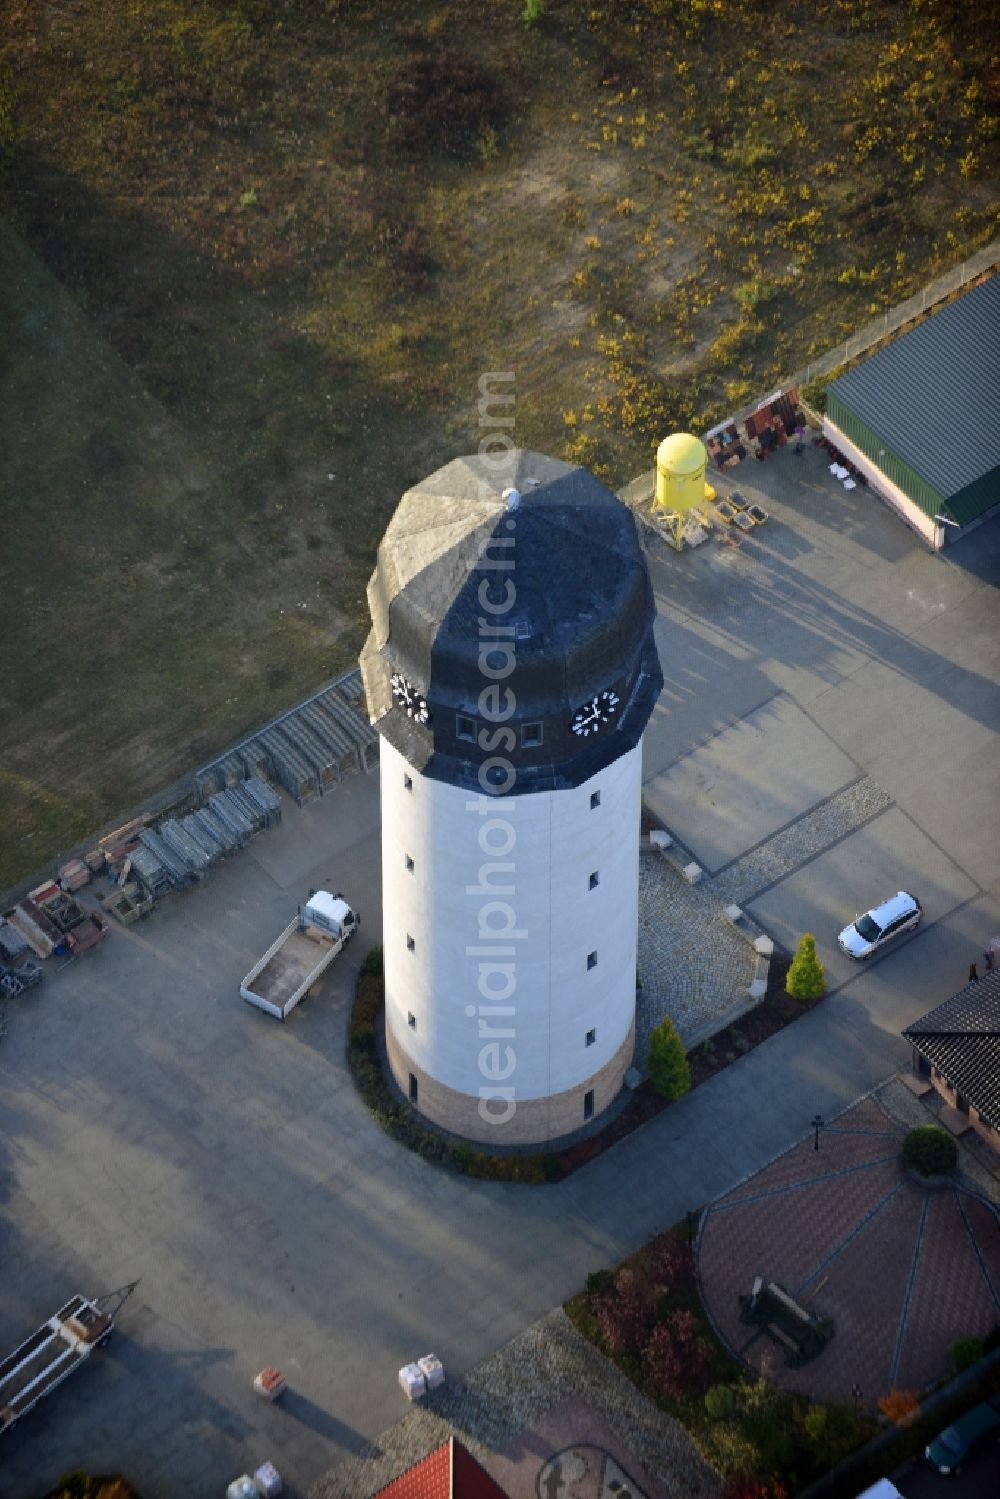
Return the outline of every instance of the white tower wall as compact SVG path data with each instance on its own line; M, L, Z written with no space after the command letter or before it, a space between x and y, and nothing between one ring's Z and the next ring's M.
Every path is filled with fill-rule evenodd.
M381 766L387 1041L394 1073L404 1090L416 1079L420 1110L457 1132L491 1140L540 1139L576 1128L584 1122L584 1095L593 1084L595 1114L615 1096L631 1060L636 968L641 748L637 745L577 789L483 798L439 780L423 777L383 736ZM511 1089L521 1124L481 1125L480 1100L492 1092L507 1098ZM523 936L490 935L489 928L512 926ZM513 1014L484 1014L493 1005L512 1007Z

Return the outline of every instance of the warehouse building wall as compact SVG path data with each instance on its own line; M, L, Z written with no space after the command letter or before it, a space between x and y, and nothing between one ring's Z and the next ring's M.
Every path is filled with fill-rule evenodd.
M947 503L948 513L965 526L976 524L997 512L1000 507L1000 466L967 486L949 499Z
M872 461L886 478L930 519L940 512L944 497L892 449L888 442L874 431L834 393L828 395L827 415L832 423L867 457Z
M823 434L867 479L871 488L898 516L936 550L941 549L949 538L947 534L952 528L940 525L897 484L881 466L882 460L877 461L871 457L831 418L828 410L823 422Z

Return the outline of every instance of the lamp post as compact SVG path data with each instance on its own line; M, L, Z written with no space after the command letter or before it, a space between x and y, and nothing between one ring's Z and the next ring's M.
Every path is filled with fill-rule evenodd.
M820 1130L825 1127L825 1122L820 1114L817 1113L812 1121L812 1126L815 1132L814 1139L814 1151L818 1152L820 1147L819 1142Z
M860 1413L860 1404L863 1392L859 1384L853 1383L851 1389L851 1394L854 1405L854 1409L855 1419L858 1420Z

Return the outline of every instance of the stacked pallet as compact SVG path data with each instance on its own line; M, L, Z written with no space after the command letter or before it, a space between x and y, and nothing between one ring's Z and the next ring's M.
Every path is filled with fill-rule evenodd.
M169 876L163 865L151 850L144 846L139 846L134 852L131 858L131 870L150 898L154 899L170 890L171 884Z
M236 786L240 773L249 780L269 777L283 787L301 806L337 786L344 775L356 770L372 771L378 760L378 735L367 719L360 671L356 669L271 722L251 738L197 772L195 781L201 803L209 803L216 793Z
M109 875L117 880L126 861L139 845L142 830L146 828L151 820L150 815L144 813L135 818L103 837L99 841L99 849L104 859ZM87 861L89 865L91 855L87 855Z
M281 804L278 795L258 777L252 777L210 796L207 805L179 818L166 818L154 828L143 828L130 862L122 867L122 880L133 874L141 883L147 894L155 897L206 877L220 860L244 847L257 832L281 820Z
M43 970L35 963L29 959L25 959L17 967L0 963L0 995L6 998L13 998L40 983L43 977Z
M58 871L59 884L71 894L87 885L91 878L92 871L82 859L74 858L59 866Z

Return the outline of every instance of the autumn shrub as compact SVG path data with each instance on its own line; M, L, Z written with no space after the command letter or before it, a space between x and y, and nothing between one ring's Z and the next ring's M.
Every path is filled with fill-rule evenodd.
M725 1481L720 1499L786 1499L788 1492L784 1485L774 1479L763 1479L750 1474L743 1473L730 1475Z
M366 954L360 966L359 973L361 977L373 976L382 978L384 970L384 948L380 945L372 947Z
M349 1026L349 1046L352 1051L363 1053L373 1053L376 1046L376 1020L384 1002L384 983L382 978L362 969L358 978L354 1003Z
M655 1316L652 1289L646 1279L633 1268L625 1267L616 1274L613 1291L592 1298L592 1308L604 1343L612 1353L639 1352L645 1346L653 1327Z
M711 1348L701 1336L698 1318L690 1311L677 1310L670 1313L655 1326L642 1351L643 1370L649 1384L656 1393L675 1399L697 1393L707 1380L712 1360Z
M74 1470L61 1475L55 1488L46 1495L44 1499L140 1499L135 1490L122 1478L113 1476L99 1477L92 1477L81 1470Z
M829 1471L863 1442L864 1434L856 1414L850 1408L834 1405L814 1404L807 1407L801 1418L801 1425L817 1467L822 1471Z
M952 1363L956 1374L960 1374L980 1360L984 1353L983 1342L977 1337L969 1335L957 1339L952 1345L951 1350Z
M660 1292L688 1291L694 1286L694 1264L691 1248L672 1235L663 1235L654 1240L645 1253L645 1266L650 1279Z
M802 399L819 415L825 414L827 403L827 393L828 377L817 377L803 385L801 392Z
M927 1125L916 1127L908 1132L903 1143L903 1157L906 1164L921 1176L942 1175L954 1170L958 1159L958 1148L956 1140L940 1126Z
M897 1425L905 1425L909 1423L919 1407L919 1393L914 1390L899 1390L895 1387L877 1401L878 1406L887 1419Z
M586 1282L586 1293L592 1302L594 1297L606 1295L613 1292L615 1284L615 1278L613 1272L607 1269L602 1269L588 1274Z
M712 1420L723 1420L729 1418L733 1413L736 1403L735 1396L732 1386L723 1384L712 1385L704 1394L704 1403L706 1411Z

